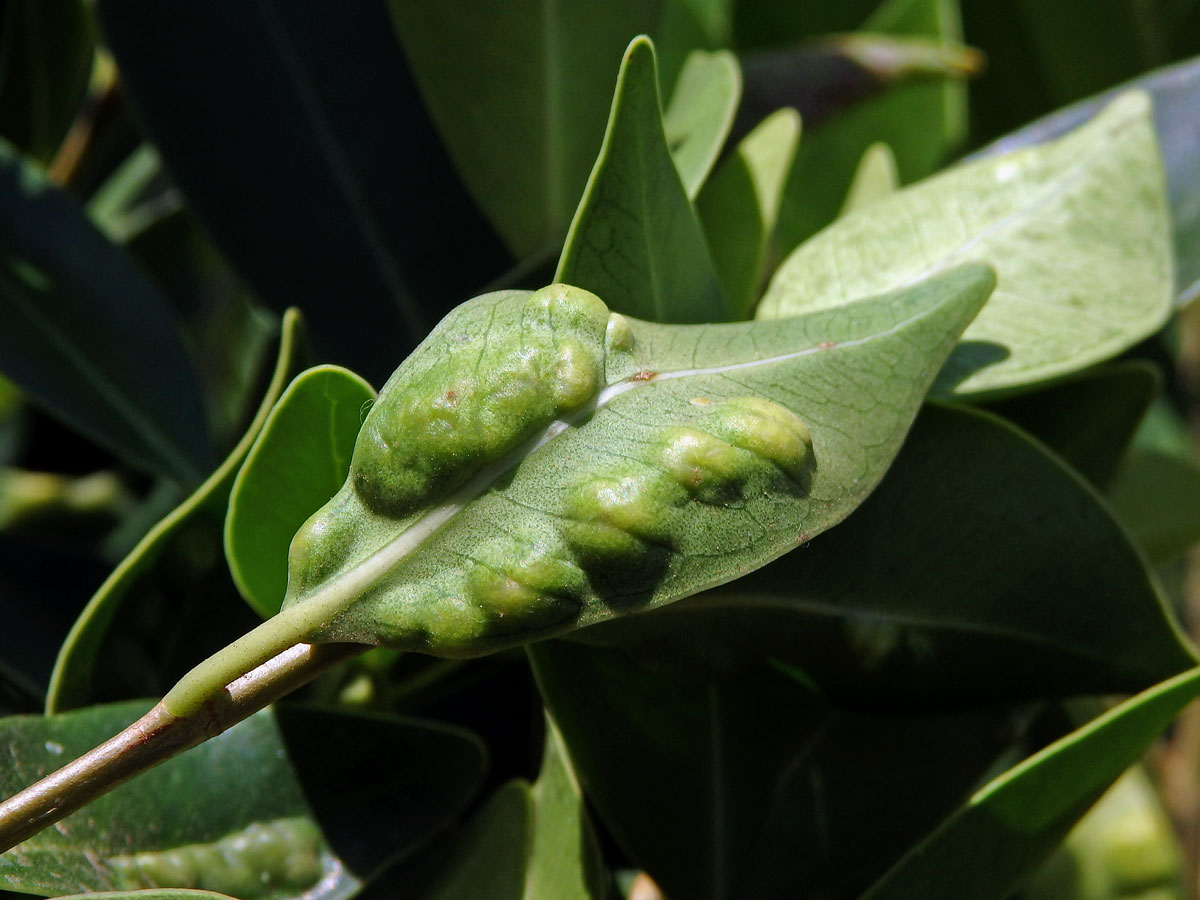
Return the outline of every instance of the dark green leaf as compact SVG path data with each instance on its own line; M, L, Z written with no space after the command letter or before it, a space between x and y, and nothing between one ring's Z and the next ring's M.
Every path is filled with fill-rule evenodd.
M477 739L458 729L390 716L365 716L288 708L257 714L218 737L113 791L81 812L0 857L0 886L37 893L149 888L200 888L233 894L242 899L345 898L390 861L423 845L459 813L476 790L485 766L485 751ZM0 735L7 753L0 789L7 795L115 732L146 708L142 700L48 717L22 717L0 720Z
M862 900L906 900L929 897L953 897L957 900L1001 900L1049 853L1112 782L1141 755L1185 705L1200 695L1200 670L1191 669L1128 700L992 781L902 860L864 896Z
M48 3L37 0L8 0L0 11L0 135L45 165L52 160L83 100L92 66L94 50L94 31L87 5L81 0L60 0Z
M382 5L378 0L350 0L333 5L225 0L167 8L150 0L101 0L97 6L107 41L119 65L124 90L175 181L222 250L273 310L297 305L305 312L323 360L345 364L380 381L452 305L469 296L506 264L504 253L465 195L427 119Z
M61 900L221 900L229 895L209 891L186 889L146 889L131 891L110 891L92 892L61 898Z
M243 438L225 461L194 493L150 530L101 586L81 614L59 653L47 698L47 711L56 712L87 704L94 696L96 668L114 619L142 580L154 572L161 557L181 553L186 556L197 530L206 526L217 531L224 518L230 490L239 469L270 411L294 372L298 370L297 356L301 354L302 322L298 314L290 313L284 317L276 367L257 414Z
M703 187L696 203L729 310L728 318L738 320L749 319L766 275L767 256L778 215L784 181L792 163L801 132L800 120L794 110L784 109L767 118L740 142L735 151L724 160Z
M162 887L189 887L228 893L245 900L280 900L299 897L338 898L352 894L360 883L331 852L297 782L271 712L261 712L223 734L106 795L52 829L47 830L0 856L0 885L8 889L50 896L65 893ZM112 735L146 710L145 702L135 701L50 717L14 717L0 721L5 760L0 770L0 787L7 796Z
M859 159L871 144L885 141L895 154L901 179L906 184L936 171L950 151L960 143L966 134L966 89L961 75L896 83L878 95L862 101L806 131L785 190L776 245L779 258L833 220L840 209ZM927 37L946 45L956 45L961 39L956 0L886 0L862 25L860 30L887 35ZM747 61L747 95L751 91Z
M210 468L212 450L199 388L166 301L121 251L105 241L68 196L48 184L41 174L6 148L0 146L0 239L7 251L0 263L0 310L5 322L0 331L0 367L33 401L135 464L192 485Z
M1182 455L1134 447L1123 461L1109 489L1108 496L1119 518L1152 562L1163 563L1176 559L1200 539L1200 465L1193 454Z
M295 378L280 397L257 436L233 484L225 524L225 551L235 583L249 604L265 618L279 612L287 585L287 550L294 534L309 516L328 501L345 482L354 445L364 415L376 392L358 376L340 367L324 366L308 370Z
M588 795L623 848L672 897L770 900L799 897L846 897L853 896L962 799L1013 736L1007 714L993 712L931 717L871 717L837 710L782 675L753 664L731 672L712 667L641 666L618 652L551 642L529 647L541 692L561 728ZM930 753L930 746L953 747L953 753Z
M842 701L888 708L960 706L990 701L1137 690L1196 664L1164 608L1142 560L1096 494L1063 464L1002 420L974 411L927 406L881 486L841 526L746 577L654 613L623 620L580 634L580 639L631 645L642 656L684 660L725 660L728 666L769 655L802 669L819 688Z
M466 825L412 869L400 872L407 896L424 900L598 900L605 896L599 853L585 811L578 783L557 728L549 721L541 772L534 786L519 780L504 784Z
M719 154L730 129L740 96L741 75L736 56L727 51L709 52L698 50L688 56L662 118L662 123L668 146L689 198L695 198Z
M621 68L604 143L574 218L558 267L556 280L583 287L600 296L613 310L659 322L712 322L728 318L708 246L668 147L659 103L654 50L648 39L640 38L629 45Z
M389 5L400 37L432 116L467 187L516 256L523 258L558 243L567 228L600 146L613 83L624 48L639 33L649 33L670 43L668 19L692 15L687 6L674 0L614 0L600 4L558 0L516 0L484 6L470 0L454 0L433 5L394 0ZM670 88L684 56L679 54L665 67L663 86Z
M1194 125L1200 104L1200 60L1192 60L1139 78L1125 85L1057 112L999 140L978 152L972 158L996 155L1056 138L1091 119L1121 92L1133 88L1148 92L1153 100L1155 125L1164 166L1174 235L1176 303L1183 305L1200 296L1200 179L1195 175L1200 169L1200 141L1196 140Z
M991 404L990 409L1014 422L1043 442L1095 485L1104 490L1111 482L1134 434L1161 385L1161 376L1156 368L1147 363L1127 362L1088 372L1080 376L1016 398Z
M998 391L1051 380L1110 357L1161 328L1170 312L1172 300L1170 226L1147 95L1134 93L1117 98L1096 120L1055 142L956 167L844 217L794 251L776 273L758 309L759 318L791 315L809 309L837 307L842 302L890 288L965 258L987 260L997 266L998 288L937 381L937 393L973 394Z

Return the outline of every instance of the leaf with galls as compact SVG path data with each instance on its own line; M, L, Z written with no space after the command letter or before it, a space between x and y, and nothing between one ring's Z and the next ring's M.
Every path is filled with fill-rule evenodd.
M281 612L167 696L168 710L185 713L215 684L298 642L358 642L457 657L479 655L671 602L754 570L843 519L870 493L889 465L940 367L995 285L991 268L971 264L845 308L776 321L689 326L648 323L614 314L590 292L560 284L536 292L504 291L476 298L451 313L388 381L363 423L345 486L296 534L290 549L288 594Z

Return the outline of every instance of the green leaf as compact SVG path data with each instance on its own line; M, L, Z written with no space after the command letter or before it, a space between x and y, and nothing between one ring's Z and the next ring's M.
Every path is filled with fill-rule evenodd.
M1039 383L1114 355L1158 329L1169 315L1172 297L1169 225L1147 96L1124 95L1088 125L1056 142L960 166L845 217L795 251L778 270L758 310L760 319L791 315L810 309L834 308L857 297L890 289L964 259L985 259L997 267L998 287L990 302L970 328L936 384L937 393L976 394Z
M464 191L427 117L382 3L377 0L344 0L336 5L220 0L168 9L153 0L100 0L94 5L121 73L121 89L197 218L265 305L280 313L293 305L304 311L320 361L340 363L379 383L447 310L507 266L507 255Z
M418 848L460 812L475 790L485 769L485 752L478 740L463 731L416 720L286 708L261 712L201 746L120 787L80 812L0 857L0 887L42 894L147 888L198 888L229 893L244 900L349 896L391 859ZM48 717L15 717L0 721L6 757L0 787L6 796L120 729L147 708L141 700Z
M899 178L895 156L888 145L880 142L869 146L860 160L839 215L844 215L870 205L894 193L899 188Z
M1019 894L1019 900L1084 900L1146 896L1169 900L1186 896L1183 887L1184 873L1180 850L1172 824L1154 785L1140 765L1127 770L1072 830L1064 843L1028 881Z
M722 162L700 192L696 204L729 310L728 318L739 321L749 318L766 275L767 255L777 219L784 183L800 138L801 122L795 110L783 109L769 116L739 143L735 151Z
M276 402L250 449L232 487L224 531L225 551L234 580L246 601L265 618L279 612L287 585L287 550L293 536L308 517L330 499L347 479L353 447L365 412L376 393L363 379L341 367L324 366L307 370L296 377Z
M1200 295L1200 180L1195 177L1200 168L1200 142L1195 141L1192 129L1200 102L1200 59L1193 59L1149 74L1099 95L1054 113L1002 138L979 151L971 158L980 158L1007 153L1019 148L1052 140L1078 127L1093 117L1121 93L1129 89L1143 90L1151 95L1154 105L1154 122L1163 161L1174 236L1176 304L1185 305Z
M518 779L502 786L471 821L419 863L417 868L400 872L407 896L423 900L478 900L597 900L606 896L598 848L587 818L580 790L562 738L554 724L548 721L541 773L534 786Z
M670 0L614 0L601 4L576 3L569 0L519 0L483 7L469 0L432 5L391 0L389 5L396 28L430 112L465 183L482 210L519 259L556 244L566 230L601 142L613 81L622 52L631 39L643 32L665 39L668 16L687 14L685 5ZM671 87L682 57L666 70L663 85Z
M954 897L963 900L1001 900L1049 853L1112 782L1141 755L1185 705L1200 695L1200 670L1193 669L1133 697L990 782L973 796L968 804L941 825L863 896L863 900L908 900L915 897Z
M675 167L664 131L659 101L654 50L648 39L638 38L629 45L622 64L603 145L567 237L554 280L580 286L603 297L615 311L663 322L709 322L727 318L713 263L700 224Z
M142 143L111 173L88 200L87 211L94 224L114 243L124 244L163 217L177 211L182 204L182 198L177 196L170 202L168 196L158 195L149 203L141 203L149 189L163 175L162 160L157 150L149 143Z
M1150 560L1158 565L1182 556L1200 539L1200 464L1193 453L1184 455L1134 447L1117 471L1108 492L1109 500L1120 519Z
M528 648L542 696L559 724L590 800L634 864L647 870L668 896L689 898L852 897L956 806L1011 741L1013 730L1008 713L992 711L932 716L868 716L836 709L782 675L757 664L728 669L721 665L674 666L651 662L642 666L618 652L548 641ZM953 754L929 753L930 746L954 747Z
M1157 368L1145 362L1129 361L1090 371L1064 382L1056 383L1038 391L992 404L990 409L1012 421L1044 443L1097 487L1104 489L1110 484L1142 420L1161 386L1161 377Z
M84 99L94 54L94 30L86 4L80 0L45 3L38 0L10 0L0 15L0 60L4 61L0 75L0 134L43 164L50 164Z
M995 283L989 269L968 266L856 308L774 322L674 327L625 319L581 289L556 284L537 292L501 291L462 305L391 378L362 426L346 486L293 538L285 609L181 681L164 702L181 715L220 686L298 641L358 641L451 656L478 655L669 602L750 571L844 518L873 489L898 449L934 372Z
M194 540L195 530L206 525L219 529L235 477L272 408L298 366L296 358L302 354L302 321L298 313L293 312L285 316L281 328L279 354L271 380L257 413L242 439L222 464L195 492L151 529L98 589L80 615L59 652L46 701L47 712L59 712L89 703L94 696L96 667L107 640L112 622L143 580L152 575L163 557L169 558L176 548Z
M895 154L901 180L907 184L935 172L951 151L964 139L967 127L965 73L897 82L879 94L852 105L818 125L809 122L785 191L777 245L781 257L836 218L859 159L871 144L885 141ZM887 0L856 30L899 37L928 37L949 48L962 40L957 0ZM750 94L750 62L746 61L747 90Z
M1195 658L1164 608L1143 561L1097 495L1058 460L1004 421L980 412L934 406L924 409L883 483L844 524L748 576L653 613L616 621L578 634L579 640L622 645L645 657L695 663L708 659L732 666L769 656L803 670L812 684L839 701L879 708L940 708L1078 694L1138 690L1194 665Z
M688 198L695 198L717 158L732 125L740 95L741 75L736 56L727 51L709 52L698 50L688 55L662 119L663 127L672 158L683 182Z
M356 891L360 883L332 853L297 783L272 714L263 711L206 743L102 797L55 829L49 829L0 856L0 887L47 896L65 893L162 887L190 887L227 893L246 900L297 898L302 896L345 897ZM102 741L144 712L147 704L135 701L50 717L14 717L0 721L5 758L0 779L6 796Z
M48 184L41 173L4 146L0 146L0 240L7 249L0 267L0 313L5 321L0 333L0 369L22 388L28 398L136 466L193 484L210 468L211 444L196 378L165 299L120 250L108 243L87 220L70 197Z

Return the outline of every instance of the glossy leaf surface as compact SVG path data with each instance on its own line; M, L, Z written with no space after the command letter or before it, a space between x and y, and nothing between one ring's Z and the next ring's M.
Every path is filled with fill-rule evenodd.
M647 870L668 896L695 898L790 898L800 896L853 896L962 799L1013 736L1011 722L1004 712L908 717L874 717L838 710L786 677L757 663L730 670L721 665L640 664L618 652L551 642L529 647L542 696L558 721L589 797L634 864Z
M1160 388L1162 379L1157 369L1148 364L1134 361L1113 364L1027 394L992 404L991 410L1009 419L1047 445L1093 484L1104 490L1109 486L1141 422Z
M423 900L475 900L484 896L492 900L598 900L606 896L601 872L599 852L586 815L578 783L559 732L549 721L541 771L534 785L518 779L502 786L479 812L446 842L448 846L435 847L415 868L401 872L409 896Z
M273 374L257 413L242 439L218 469L185 501L154 525L98 589L80 615L59 652L47 697L47 712L58 712L85 705L94 698L96 668L114 620L142 581L154 572L160 559L195 541L195 529L205 527L219 529L236 475L273 406L292 376L300 367L298 360L303 354L302 319L292 312L283 319L278 356Z
M348 897L359 884L332 853L312 815L284 751L272 714L265 712L106 795L56 828L43 832L0 857L0 884L7 888L49 896L64 893L160 887L196 887L232 894L246 900L277 900L308 895L324 898ZM50 717L14 717L0 721L5 755L3 792L8 795L113 734L143 712L147 704L135 701ZM216 788L207 800L198 787ZM185 807L190 815L177 815Z
M874 487L898 448L934 372L993 285L990 270L970 266L855 307L775 322L703 326L656 325L612 315L594 296L558 285L534 294L501 291L459 308L385 386L360 435L347 485L293 540L288 601L282 613L248 639L264 653L302 638L387 644L449 655L477 654L670 602L755 568L845 517ZM672 474L679 441L699 441L714 456L698 458ZM751 443L723 429L743 414L756 416ZM470 444L441 446L441 423L460 423L444 433L477 435ZM550 358L559 359L549 376L520 374ZM715 432L742 443L735 445L709 442ZM572 402L555 413L554 398L568 395ZM593 356L590 386L583 376L589 351ZM474 375L460 376L468 360Z
M722 161L697 198L696 204L728 308L726 318L736 321L749 319L766 275L769 247L778 217L784 182L793 160L801 134L801 122L794 110L783 109L768 117L740 142L735 150Z
M558 243L566 230L599 149L622 52L637 34L652 34L663 50L673 47L670 19L690 13L686 5L675 0L626 0L595 5L567 0L521 0L485 6L466 0L431 5L394 0L389 5L400 38L433 119L468 190L516 256L524 257ZM664 89L670 90L685 54L674 49L665 61Z
M799 668L827 695L858 705L900 709L957 707L1041 697L1138 690L1194 665L1195 658L1167 613L1142 560L1095 492L1050 454L1005 422L983 413L935 406L924 409L898 457L877 490L840 526L745 577L653 613L617 621L579 634L579 640L623 645L643 659L666 658L693 665L708 659L733 667L767 655Z
M467 198L426 116L383 5L375 0L346 0L334 6L273 0L257 3L223 0L170 9L146 0L104 0L96 5L107 43L121 71L122 88L175 183L226 256L274 311L299 306L310 323L319 360L339 363L380 381L453 304L472 294L506 264L506 254Z
M181 341L167 301L122 252L100 235L70 197L47 183L42 174L8 148L0 147L0 238L7 251L0 269L0 311L5 321L0 333L0 368L34 402L131 463L190 485L198 482L209 469L212 453L203 403L191 363Z
M716 273L701 226L671 156L659 103L654 49L647 39L639 38L630 44L623 61L603 146L574 217L559 263L556 280L582 287L600 296L615 311L659 322L693 323L719 321L727 317Z
M1172 296L1169 222L1147 96L1132 93L1115 101L1099 118L1057 142L955 168L843 218L794 252L777 272L758 310L760 319L792 315L807 309L831 308L856 297L893 287L950 263L971 259L995 262L998 288L943 372L935 389L938 393L974 394L1042 382L1114 355L1159 328L1169 313Z
M239 470L230 495L224 535L225 551L235 583L249 604L265 618L275 614L281 606L287 584L287 550L293 536L308 517L334 495L346 479L354 444L366 410L375 397L373 388L355 374L340 367L324 366L305 371L294 379L276 402Z
M1155 127L1163 160L1174 235L1176 303L1183 305L1200 296L1200 180L1195 175L1200 169L1200 143L1197 139L1195 124L1200 103L1200 60L1191 60L1150 74L1054 113L998 140L974 154L972 158L992 156L1057 138L1093 118L1122 91L1135 89L1147 92L1153 98Z
M1187 704L1200 694L1200 671L1193 669L1133 697L995 779L975 794L965 807L943 823L866 894L862 900L896 900L929 896L953 896L969 900L1000 900L1057 845L1073 825L1120 774L1134 762Z
M717 159L733 121L740 95L741 76L736 57L728 51L708 52L699 49L688 56L663 115L663 127L668 146L689 198L694 198Z

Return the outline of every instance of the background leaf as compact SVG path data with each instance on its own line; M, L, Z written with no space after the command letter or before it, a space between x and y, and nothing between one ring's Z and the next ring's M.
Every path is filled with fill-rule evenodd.
M1200 60L1191 60L1135 79L1127 84L1054 113L1028 125L978 151L972 158L1000 155L1025 146L1042 143L1060 136L1091 119L1120 93L1129 89L1145 90L1153 99L1154 123L1166 175L1167 193L1173 225L1176 303L1182 306L1200 296L1200 181L1194 175L1200 168L1200 145L1196 130L1196 111L1200 106Z
M876 143L868 147L859 162L842 207L840 215L844 215L871 204L895 192L899 186L899 178L895 156L888 145L884 143Z
M700 43L678 43L692 30L697 41L705 40L688 4L671 0L621 0L598 5L567 0L524 0L486 7L464 0L432 6L395 0L389 4L396 28L431 114L469 191L515 255L522 258L557 245L565 232L600 146L614 82L623 50L632 38L643 33L653 35L664 52L662 85L669 93L686 53Z
M410 896L422 900L544 900L599 900L605 896L599 851L587 819L580 790L559 731L548 721L541 773L533 786L520 779L505 783L465 825L400 874Z
M251 4L228 0L167 10L148 0L103 0L96 4L106 40L120 68L123 89L175 182L223 252L274 311L299 306L311 324L319 359L347 365L379 383L452 305L472 294L506 264L506 255L464 193L427 119L382 5L374 0L349 0L334 7L272 0Z
M837 217L858 161L871 144L884 141L894 150L901 179L905 184L932 174L967 134L966 89L962 74L949 77L932 77L894 84L877 96L863 100L817 126L806 122L806 132L785 189L785 198L781 210L776 258L781 257ZM857 30L900 37L926 37L948 46L962 41L957 0L890 0L878 6ZM749 95L752 62L744 61Z
M94 31L87 5L79 0L45 3L34 0L9 0L0 16L0 135L43 164L50 164L84 99L94 54Z
M1082 728L1041 751L980 789L966 806L942 824L863 896L863 900L880 900L932 896L954 896L969 900L1000 900L1059 843L1071 827L1111 784L1200 692L1200 673L1194 668L1131 698Z
M115 618L164 557L169 568L184 572L195 568L195 561L187 558L198 546L197 531L219 529L225 515L230 490L239 469L269 413L293 374L301 367L297 359L303 356L302 320L296 312L284 316L276 366L257 413L243 438L222 465L186 500L158 522L107 578L82 611L59 652L46 701L47 712L59 712L89 703L96 698L98 667ZM173 597L173 615L178 623L180 616L180 597ZM129 667L128 653L121 666ZM187 560L192 566L180 565ZM195 634L188 638L194 644Z
M249 604L265 618L279 612L287 585L287 550L293 536L308 517L330 499L345 482L362 417L376 395L373 389L357 375L340 367L324 366L305 371L293 380L275 404L234 480L225 521L224 544L234 582Z
M637 866L645 868L668 896L695 898L764 898L852 896L956 805L1012 738L1012 728L1006 713L988 712L935 717L870 717L838 710L783 676L758 664L732 670L706 666L641 665L616 651L550 642L528 648L542 695L561 728L584 785L609 829ZM930 752L930 747L954 748L952 752Z
M991 410L1009 419L1044 443L1093 484L1103 490L1109 486L1143 418L1160 389L1162 380L1155 366L1139 361L1126 361L1088 371L1078 376L1020 396L990 404Z
M663 128L668 146L689 198L695 198L717 158L733 121L740 95L741 75L736 56L727 51L709 52L697 50L688 55L662 118Z
M750 132L722 162L700 192L696 204L729 311L729 318L740 321L750 317L767 273L768 252L777 220L785 178L791 166L800 137L802 123L794 110L782 109L771 115Z
M641 659L740 666L769 655L803 671L815 687L840 702L885 709L963 708L987 702L1138 690L1194 665L1195 658L1166 611L1143 561L1095 493L1053 456L1003 421L977 411L927 406L881 485L845 523L754 573L659 611L614 622L579 634L580 641L622 644Z
M415 720L288 708L261 712L221 735L104 796L81 812L0 857L0 885L44 895L83 890L187 887L223 891L241 898L348 897L388 861L425 843L460 811L477 787L484 765L483 747L462 730ZM0 722L8 757L1 787L6 795L114 733L147 708L144 702L134 701L45 718L16 716Z
M37 170L6 148L0 146L0 236L7 250L0 264L0 311L6 323L0 331L0 368L34 401L99 443L138 466L192 485L211 467L212 449L197 380L166 301L121 251L106 242L68 196L48 184Z
M939 378L937 393L973 394L1032 384L1066 374L1121 351L1161 327L1169 313L1172 294L1169 225L1147 97L1131 93L1117 100L1099 118L1058 142L953 169L845 217L795 251L777 271L758 310L760 319L795 314L804 309L829 308L965 258L991 260L997 265L998 288Z
M568 234L554 280L589 289L616 311L646 319L665 322L710 322L728 318L707 243L670 154L659 105L654 49L647 39L638 39L629 45L621 68L604 143Z

